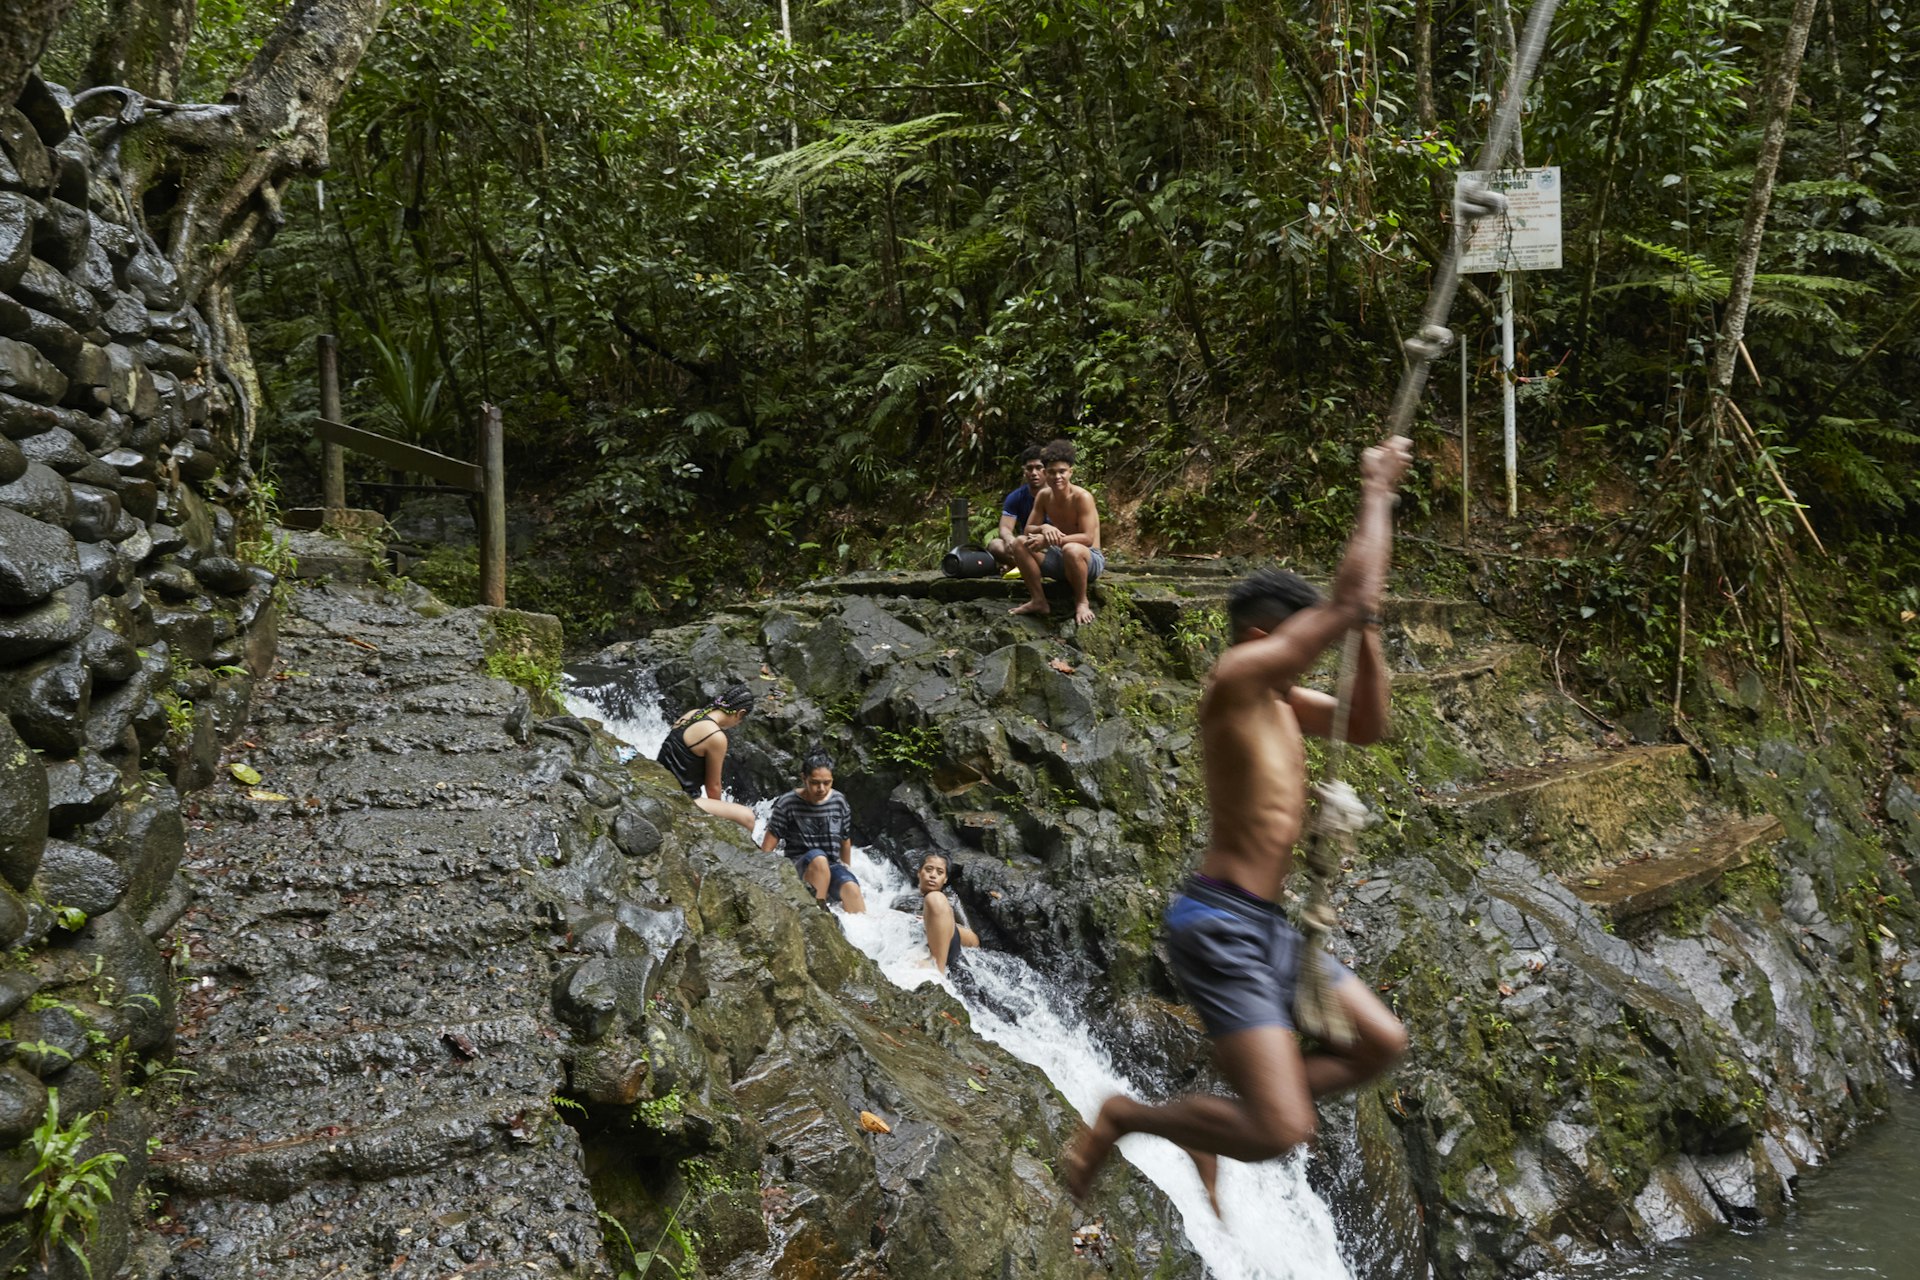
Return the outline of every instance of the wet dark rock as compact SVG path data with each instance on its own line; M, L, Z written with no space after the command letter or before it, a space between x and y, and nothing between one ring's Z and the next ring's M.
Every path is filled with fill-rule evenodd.
M202 599L195 599L191 604L181 607L169 607L156 604L152 612L154 626L175 652L194 663L205 663L211 658L219 636L216 630L216 617Z
M131 1049L144 1054L160 1053L172 1045L174 1035L176 983L164 956L126 908L96 912L71 945L75 954L91 962L86 966L115 977L115 1007L120 1019L119 1031L129 1039Z
M64 429L71 435L84 439L77 428L84 430L85 414L72 409L33 402L0 391L0 433L19 441L56 429Z
M0 507L0 610L38 604L81 577L81 568L74 540L64 529L6 507Z
M65 479L46 465L29 461L25 471L18 479L0 487L0 505L42 522L65 529L72 521L74 506L72 489Z
M10 335L32 346L60 366L76 358L84 347L86 341L80 330L61 319L33 306L20 306L20 320L24 322L13 326Z
M43 759L24 744L8 722L0 718L0 876L16 889L25 889L35 874L48 833L48 783Z
M92 692L92 676L76 646L22 667L0 671L0 711L8 717L23 741L32 747L60 758L77 755L86 742L88 708Z
M0 882L0 947L12 947L27 933L30 922L30 914L27 905L10 885ZM0 985L0 1006L11 996L12 988ZM6 1013L0 1013L0 1018L4 1018Z
M201 358L197 352L180 346L149 339L141 343L137 349L137 354L150 369L165 371L179 377L193 377L201 371Z
M33 347L10 338L0 338L0 390L31 400L52 404L57 403L66 395L69 383L67 377L49 360Z
M0 191L0 290L9 290L16 284L32 255L33 237L33 220L38 210L35 202L19 194Z
M93 328L101 318L101 307L89 292L69 279L55 266L35 255L13 288L14 296L30 307L44 312L82 332Z
M144 919L169 892L186 851L186 838L179 793L162 783L127 795L101 818L75 831L73 838L115 862L128 878L122 910Z
M162 563L145 573L144 578L149 588L170 603L180 604L195 600L201 593L200 584L192 570L177 562Z
M128 873L113 861L91 850L60 840L49 840L32 886L46 902L58 906L77 908L91 917L106 913L119 903L129 884Z
M46 147L53 148L66 141L73 134L72 98L65 90L46 81L37 74L30 74L16 101L16 107L31 124Z
M19 442L23 453L32 462L38 462L68 478L95 460L77 437L63 426L54 426L48 430L28 437Z
M47 195L52 187L52 166L44 144L28 119L14 106L0 106L0 187L12 188L36 197Z
M206 556L196 561L193 573L198 582L219 593L226 595L242 595L255 585L257 569L229 556Z
M140 292L150 306L157 309L171 310L179 306L182 299L177 273L171 264L147 251L143 250L134 255L127 267L127 277L129 284Z
M49 198L34 213L33 242L35 255L64 271L71 270L84 260L90 241L90 229L87 212L59 198Z
M637 810L630 808L622 811L614 821L614 838L622 852L632 858L647 858L659 850L664 838L660 830L648 817Z
M112 337L136 344L147 337L152 328L147 308L138 299L122 294L103 314L101 324Z
M103 250L112 264L124 265L138 248L138 239L133 231L115 221L103 217L96 211L89 211L89 232L92 242ZM123 294L108 309L107 328L118 335L114 327L113 312L120 310L123 303L133 301Z
M36 1076L15 1063L0 1064L0 1148L12 1147L35 1129L45 1115L48 1097L46 1088Z
M91 415L110 407L110 395L104 391L111 381L111 362L103 345L85 341L77 354L61 363L61 370L70 379L66 404L81 408Z
M34 1075L43 1080L66 1069L88 1052L87 1026L69 1005L55 1004L44 1008L23 1010L15 1015L11 1022L10 1037L14 1042L13 1051L17 1061Z
M67 271L69 279L86 290L99 302L110 303L117 295L113 267L103 248L96 244L88 243L82 262ZM89 332L101 337L105 336L96 324Z
M21 477L24 473L28 464L26 457L17 444L11 438L0 434L0 485L9 484Z
M108 389L112 408L122 413L131 413L141 418L150 418L159 404L158 393L152 375L133 350L117 341L106 348L110 366Z
M101 602L95 601L96 624L81 644L82 660L102 683L117 683L131 678L141 667L137 649L125 636L98 624L102 616Z
M40 990L42 983L36 975L18 970L8 970L0 973L0 1020L6 1020L31 997ZM12 898L12 892L9 888L4 895Z
M556 1013L588 1041L597 1040L611 1027L620 996L615 969L604 959L596 958L579 964L556 980L554 994Z
M84 582L76 581L55 592L43 603L15 609L0 608L0 663L17 664L78 641L91 629L91 602Z
M77 544L77 557L80 574L88 583L91 591L96 597L114 595L124 590L132 576L132 567L129 561L112 542L95 542Z
M121 771L99 755L90 752L75 760L49 761L46 766L49 830L63 832L103 815L119 797L123 786Z

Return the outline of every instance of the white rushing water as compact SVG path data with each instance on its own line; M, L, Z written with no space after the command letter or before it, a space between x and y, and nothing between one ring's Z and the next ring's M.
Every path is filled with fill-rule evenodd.
M874 961L891 982L906 990L937 982L968 1008L974 1031L1042 1071L1084 1119L1091 1119L1104 1099L1117 1092L1142 1097L1142 1090L1116 1065L1057 987L1016 955L969 949L964 961L972 979L965 991L934 969L917 916L891 910L887 904L913 887L910 877L890 863L856 847L853 864L870 909L860 916L834 912L851 942ZM1218 1182L1222 1216L1215 1218L1191 1161L1171 1143L1145 1135L1128 1136L1119 1151L1169 1197L1179 1211L1190 1244L1217 1280L1351 1280L1328 1209L1307 1184L1304 1155L1258 1165L1220 1160ZM635 671L615 684L574 686L565 698L569 711L600 720L608 731L651 759L669 727L646 675ZM768 805L758 806L763 823Z

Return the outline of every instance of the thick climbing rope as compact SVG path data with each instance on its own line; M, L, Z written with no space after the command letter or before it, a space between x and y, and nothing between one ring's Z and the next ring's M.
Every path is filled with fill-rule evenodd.
M1326 776L1314 788L1315 803L1305 836L1302 863L1307 873L1307 895L1299 920L1304 938L1295 996L1295 1017L1300 1031L1325 1044L1346 1048L1354 1042L1356 1030L1344 1005L1334 997L1332 975L1322 958L1339 916L1332 902L1332 887L1357 845L1357 836L1369 817L1365 806L1341 776L1363 631L1353 628L1344 643ZM1472 222L1505 212L1505 197L1487 188L1482 180L1464 173L1456 179L1452 235L1432 283L1417 334L1403 342L1405 365L1387 421L1386 436L1408 435L1433 362L1449 349L1456 337L1446 325L1458 286L1458 267ZM1527 90L1545 46L1558 0L1537 0L1530 11L1502 101L1471 173L1486 173L1501 165L1515 136Z

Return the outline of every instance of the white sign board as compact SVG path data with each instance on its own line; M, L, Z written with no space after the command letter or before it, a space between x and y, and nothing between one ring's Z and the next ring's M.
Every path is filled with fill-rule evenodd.
M1460 176L1481 179L1488 188L1505 194L1509 205L1506 214L1486 217L1472 223L1458 268L1461 274L1489 272L1561 269L1562 261L1560 168L1556 167L1469 172Z

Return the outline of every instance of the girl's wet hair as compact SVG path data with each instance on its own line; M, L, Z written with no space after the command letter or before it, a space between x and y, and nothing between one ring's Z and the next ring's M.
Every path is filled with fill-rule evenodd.
M803 780L819 769L825 769L831 774L834 770L834 761L823 749L815 748L802 757L800 774Z
M755 700L752 688L747 683L736 683L726 688L711 701L711 709L726 712L745 714L751 710Z
M923 854L916 866L916 870L924 866L929 860L936 859L940 860L944 865L948 880L952 880L954 872L954 863L949 855L939 850L932 850Z

